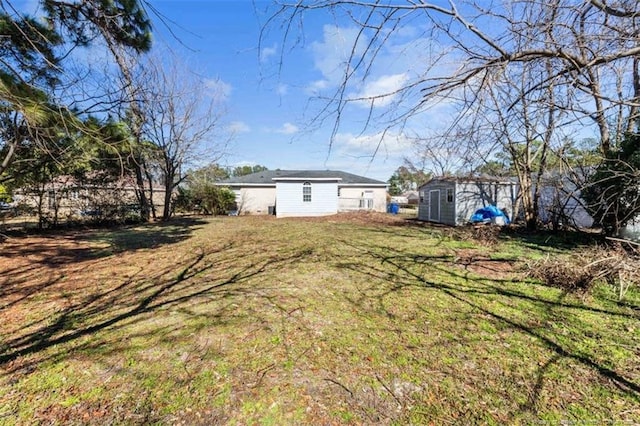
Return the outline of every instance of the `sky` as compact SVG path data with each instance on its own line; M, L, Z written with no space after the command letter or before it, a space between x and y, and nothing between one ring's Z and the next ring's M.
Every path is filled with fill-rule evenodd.
M279 22L267 28L261 40L261 31L272 12L272 3L265 1L235 0L151 0L151 4L162 17L150 12L155 27L154 40L157 46L168 46L195 67L205 80L223 96L225 105L224 124L233 134L227 155L221 162L229 166L261 164L271 169L327 169L344 171L386 181L412 152L411 144L401 135L392 133L382 138L377 128L363 128L362 124L368 108L355 106L352 114L341 121L341 125L332 141L331 135L337 117L329 115L321 125L313 121L323 103L317 96L334 93L343 65L345 56L355 37L355 26L344 19L321 12L305 15L303 29L293 28L288 45L283 38L284 32ZM406 51L389 52L412 40L408 30L407 39L389 47L380 65L358 89L363 94L380 93L406 81ZM382 98L380 108L386 107L388 102ZM293 41L304 39L295 47Z
M169 51L192 69L221 101L223 113L220 125L224 130L218 136L222 141L231 135L225 156L217 162L225 166L262 165L270 169L286 169L339 170L385 181L414 153L411 136L425 136L433 129L444 126L452 117L446 105L432 105L428 111L414 116L403 129L389 129L379 115L389 111L397 112L418 102L419 91L401 99L393 92L420 77L440 47L437 42L427 37L419 19L407 18L376 52L372 66L359 74L345 92L346 97L358 99L389 94L376 99L373 106L365 102L352 102L344 111L336 128L338 116L330 111L322 115L327 99L334 96L345 71L345 63L355 44L355 54L362 52L369 40L365 35L358 38L358 27L347 15L320 10L306 13L285 32L286 20L277 19L266 25L276 10L271 0L147 0L149 15L153 24L153 48L161 52ZM105 48L93 45L88 51L73 53L86 61L107 53ZM25 12L37 15L39 0L16 1ZM436 70L445 72L457 65L439 61ZM195 166L204 166L210 159L203 154ZM205 142L213 145L220 141L213 140Z
M307 11L296 20L271 19L277 9L273 0L145 0L153 26L154 49L162 53L169 51L194 71L220 103L223 113L217 138L205 142L205 150L230 137L225 156L218 161L223 166L263 165L270 169L339 170L386 181L405 160L417 158L419 154L412 141L416 138L428 138L448 128L455 116L455 96L425 105L400 127L388 127L386 119L421 104L420 86L399 94L400 87L414 87L411 83L450 75L461 66L453 50L432 35L422 13L400 14L401 23L390 32L383 32L384 44L370 44L369 34L359 35L357 22L365 19L362 10L351 10L352 15L324 10ZM352 51L356 56L365 51L376 55L370 66L357 69L344 95L352 100L376 98L373 104L360 101L350 102L339 117L327 104L326 99L334 99ZM450 146L453 152L431 152L431 172L438 173L435 158L458 159L457 146ZM108 52L96 45L78 53L85 62ZM37 13L39 0L14 0L27 12ZM212 159L205 154L187 168L207 165ZM488 32L501 30L482 20L481 14L478 21ZM448 171L456 170L457 164L446 164ZM446 0L435 0L445 7L450 3ZM455 30L443 21L442 26Z

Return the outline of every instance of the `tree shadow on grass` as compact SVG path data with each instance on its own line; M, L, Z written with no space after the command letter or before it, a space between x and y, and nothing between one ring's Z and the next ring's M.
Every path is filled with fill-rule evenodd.
M355 245L348 241L340 241L359 253L360 258L355 262L337 261L335 267L348 269L353 273L363 275L368 286L356 297L345 296L346 300L358 309L369 307L393 317L393 310L387 299L391 294L411 288L434 290L471 309L485 318L489 318L501 329L509 329L534 339L554 354L551 361L540 366L530 398L520 407L522 411L535 412L536 403L544 386L546 372L550 365L564 358L579 363L598 374L636 401L640 401L640 385L637 381L637 372L621 371L597 354L580 345L580 340L588 335L590 325L581 319L581 314L600 315L604 318L620 318L635 324L640 318L637 307L615 309L593 306L577 301L565 301L567 293L552 292L545 296L518 286L525 284L509 279L486 278L467 271L458 264L455 256L427 255L402 251L389 246L362 244ZM558 334L549 324L564 324L572 330L570 335ZM429 308L420 306L425 312Z
M419 220L414 218L388 222L376 228L375 232L387 234L391 236L426 237L440 239L444 238L465 241L472 241L491 244L495 241L516 241L525 247L542 252L555 252L559 251L604 244L606 240L602 234L585 230L556 230L542 229L534 231L529 231L520 226L507 226L501 227L489 225L481 226L453 226Z
M60 282L63 277L59 271L60 266L70 265L91 267L96 260L126 251L155 248L180 242L189 238L197 228L207 223L201 219L181 218L174 221L108 229L77 231L79 230L50 232L30 237L26 243L19 237L4 244L2 248L1 257L6 259L8 266L4 267L0 279L0 301L0 309L5 309ZM87 246L87 242L96 244Z
M268 272L285 268L310 254L307 249L272 252L229 243L208 249L198 248L182 259L177 259L167 266L158 270L149 271L143 268L120 282L90 287L89 293L83 294L83 289L76 289L76 298L66 301L66 307L52 317L43 316L23 326L7 337L0 346L0 366L5 366L5 374L10 374L16 370L29 370L30 363L43 362L42 355L28 361L23 360L12 367L12 362L27 355L37 354L60 345L60 355L68 353L69 349L65 344L107 330L114 331L148 319L149 314L168 308L240 295L260 296L264 288L256 289L248 285L250 280ZM59 355L49 353L47 357L56 357Z
M606 241L603 235L598 233L579 230L560 230L556 231L548 230L529 231L520 227L504 227L498 234L498 238L503 241L515 240L527 247L541 251L548 251L567 250L604 244Z
M177 218L170 221L110 229L78 235L77 240L101 243L107 243L109 247L98 252L104 255L120 252L154 248L165 245L179 242L189 238L195 230L203 226L207 223L204 219L183 217L185 218Z
M130 251L160 247L164 245L177 243L190 237L194 231L208 223L204 220L195 218L180 218L172 221L110 228L106 229L60 230L34 235L26 235L15 237L15 243L10 242L3 244L1 255L7 258L16 258L30 256L40 256L42 264L49 265L66 264L70 262L78 262L107 256L117 252ZM86 247L86 242L97 243L98 247ZM30 238L27 244L22 243L23 238Z

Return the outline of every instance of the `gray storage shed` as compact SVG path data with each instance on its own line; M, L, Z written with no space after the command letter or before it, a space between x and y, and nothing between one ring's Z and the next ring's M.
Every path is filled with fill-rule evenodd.
M505 211L508 217L512 218L518 192L517 181L506 178L485 177L437 177L430 180L419 188L419 211L418 216L420 220L446 224L454 226L466 224L476 210L490 205L494 205Z

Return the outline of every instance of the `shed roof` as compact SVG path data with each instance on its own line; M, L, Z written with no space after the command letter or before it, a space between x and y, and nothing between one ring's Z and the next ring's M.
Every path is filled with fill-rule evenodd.
M501 177L485 175L478 175L474 176L440 176L432 178L428 181L419 187L421 188L428 185L439 182L464 183L486 183L509 184L518 183L517 178L511 177Z
M365 185L386 186L385 182L341 171L323 170L267 170L247 175L230 178L217 183L223 185L275 185L276 180L306 179L315 180L334 180L339 181L341 185L347 185L351 184L356 185Z

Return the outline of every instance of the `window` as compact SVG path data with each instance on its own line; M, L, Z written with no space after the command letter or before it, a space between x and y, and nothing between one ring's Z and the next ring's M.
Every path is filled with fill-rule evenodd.
M452 203L454 199L454 192L452 188L448 188L446 192L447 201L448 203Z
M310 182L304 182L303 185L303 202L311 202L312 198L311 197L311 186Z
M365 191L363 195L365 204L364 207L365 208L369 210L373 209L373 200L374 194L373 196L373 191Z
M424 191L420 191L419 194L419 201L420 203L424 203L425 199L425 193Z

